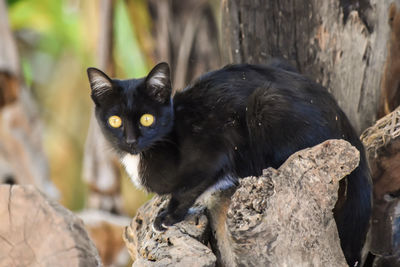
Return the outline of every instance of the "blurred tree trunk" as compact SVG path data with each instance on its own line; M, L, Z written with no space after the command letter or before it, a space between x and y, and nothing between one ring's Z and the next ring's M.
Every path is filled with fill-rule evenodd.
M121 213L120 176L118 161L117 157L111 152L95 118L93 112L92 114L86 144L84 157L83 172L84 179L89 184L88 207L91 208L100 209L117 213ZM97 66L111 76L114 74L114 67L112 54L113 34L113 21L114 1L110 0L102 0L100 3L100 10L99 33L97 57L98 61Z
M300 72L323 84L335 97L351 121L356 130L360 133L375 122L380 101L380 89L382 80L385 75L384 71L386 57L390 40L389 14L389 4L394 1L384 0L330 0L326 1L308 0L297 1L263 0L256 1L236 0L225 0L223 4L223 32L225 59L225 63L237 63L241 62L256 63L265 63L272 57L284 57L294 64ZM400 78L400 70L392 68L386 72L398 71L391 74ZM397 79L391 83L396 83L395 89L388 90L397 90ZM399 57L395 52L391 55ZM400 1L396 0L397 5Z
M57 190L49 179L47 158L44 153L41 139L42 127L38 111L29 93L22 80L19 59L16 44L9 25L6 5L4 0L0 0L0 35L1 39L0 44L0 183L19 184L32 184L38 187L42 191L52 198L57 198L59 194Z
M7 11L6 5L4 0L0 0L0 34L1 38L0 47L0 90L0 108L1 108L16 101L18 99L20 87L19 84L20 67L19 66L19 58L16 45L9 26Z
M220 67L221 61L218 39L218 27L213 4L216 1L202 0L189 0L185 1L173 0L158 1L156 0L148 0L149 8L153 23L153 34L155 42L155 57L156 61L165 61L170 64L172 71L174 89L179 90L183 88L195 78L206 72Z

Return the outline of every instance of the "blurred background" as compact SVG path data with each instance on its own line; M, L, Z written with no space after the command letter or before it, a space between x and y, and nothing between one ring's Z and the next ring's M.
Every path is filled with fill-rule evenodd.
M94 0L77 1L61 0L14 0L7 1L10 25L17 42L24 80L36 103L43 123L43 143L49 163L50 177L60 192L60 203L73 211L84 209L89 188L82 178L83 157L86 138L93 105L92 105L86 72L86 67L98 65L100 21L100 1ZM131 18L127 4L123 1L115 1L114 18L110 23L114 25L115 31L113 55L115 64L115 75L122 78L144 76L151 65L154 58L141 52ZM134 10L141 8L144 15L139 19L146 29L150 30L149 19L145 7L145 1L131 1L138 3ZM147 196L141 192L132 191L128 194L139 195L135 201L142 202ZM133 214L135 209L124 203L127 213ZM131 185L127 185L129 190L133 190Z
M88 67L99 67L112 77L125 78L138 78L144 76L157 62L166 61L171 65L174 87L179 89L202 73L220 66L219 41L220 1L214 0L165 1L145 0L1 0L0 11L0 49L3 53L0 58L0 83L11 86L1 86L0 108L0 175L3 183L28 183L35 184L50 197L58 201L67 208L78 213L85 221L102 255L105 265L120 265L112 254L106 246L119 247L110 241L113 237L122 245L122 226L127 224L136 211L151 195L135 189L102 137L92 116L93 107L86 71ZM103 223L101 228L94 221L108 222L107 226ZM118 225L117 230L110 230L111 225Z
M179 29L172 29L173 25L162 25L166 30L175 32L160 33L163 29L153 29L158 26L156 17L158 12L156 1L130 0L101 1L97 0L7 0L9 21L18 49L23 79L37 106L43 123L43 143L49 163L50 177L60 192L60 203L72 210L79 210L85 207L89 188L82 178L85 146L93 106L90 97L90 89L86 73L87 68L93 66L103 69L113 77L124 78L138 78L146 75L153 65L162 60L168 60L173 67L177 64L177 54L181 51L173 45L179 45L186 29L178 21ZM135 190L126 177L121 182L121 191L124 195L123 208L124 213L133 215L137 207L150 196ZM160 6L168 5L171 19L179 12L192 9L189 5L203 6L216 32L216 19L214 15L214 8L218 9L219 1L204 1L201 5L194 3L203 1L180 1L185 7L175 8L173 1L165 1ZM218 54L214 62L204 67L196 64L193 54L184 66L189 69L181 82L180 87L207 68L219 67ZM160 52L156 50L157 41L163 38L160 34L173 35L162 40L161 46L173 51ZM209 45L203 39L203 49L218 48L215 40ZM112 31L105 40L104 35L105 27L110 27ZM100 51L105 46L100 42L109 42L109 51ZM190 14L181 14L181 20L189 20ZM106 23L102 14L112 12ZM102 59L104 53L109 53L111 58ZM196 65L188 68L188 63ZM202 65L208 62L201 61ZM196 38L201 40L202 36Z
M166 61L171 65L173 88L179 90L201 74L227 63L266 63L272 57L286 58L303 73L325 86L333 94L360 134L380 117L394 110L399 104L399 92L399 28L400 22L399 1L381 1L379 5L359 4L364 1L296 1L264 0L255 1L229 0L0 0L0 184L33 184L48 196L79 215L83 220L100 253L104 266L128 266L129 260L122 238L122 232L138 209L151 195L136 190L107 145L92 117L93 109L86 72L87 67L98 67L112 77L125 78L143 77L157 62ZM398 192L397 169L393 169L393 176L382 176L380 192ZM382 223L393 216L388 212L373 219ZM390 220L389 234L399 235L392 224L399 220ZM375 226L378 240L385 233ZM374 249L381 251L382 243L377 241ZM385 255L400 250L389 247ZM381 179L379 173L373 182Z

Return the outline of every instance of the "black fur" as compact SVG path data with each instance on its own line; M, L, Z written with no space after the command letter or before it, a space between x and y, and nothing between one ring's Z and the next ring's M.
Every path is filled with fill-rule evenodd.
M140 169L143 185L150 191L160 194L171 194L172 197L167 209L159 214L155 222L155 228L163 229L163 225L171 225L183 219L189 209L203 192L227 176L236 181L240 177L261 175L263 169L270 167L278 168L290 155L299 150L316 145L328 139L345 139L357 147L361 154L360 166L347 177L347 183L342 183L340 199L335 210L335 217L341 240L341 244L347 260L350 265L360 260L360 252L364 243L369 221L371 206L371 192L370 175L362 144L349 122L346 116L326 89L297 73L294 69L275 62L271 65L231 65L204 75L181 92L177 92L174 97L170 99L171 91L168 65L161 63L154 68L148 77L142 79L122 80L111 80L108 86L106 77L103 89L93 84L94 76L104 74L92 68L88 71L92 86L92 97L96 105L96 115L106 137L121 156L126 153L141 154ZM148 128L140 126L138 119L143 112L155 115L156 123ZM120 129L112 129L107 124L107 118L115 113L121 116L124 124ZM128 134L137 141L134 145L126 143ZM148 82L155 75L161 75L161 79L152 84Z

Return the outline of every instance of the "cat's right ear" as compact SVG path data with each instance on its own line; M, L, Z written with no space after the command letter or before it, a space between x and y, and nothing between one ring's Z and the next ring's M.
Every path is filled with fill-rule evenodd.
M88 76L92 92L92 97L95 102L97 102L101 96L105 95L110 92L112 91L112 80L104 73L100 70L95 68L88 68L87 71Z
M168 63L163 62L156 65L150 72L146 78L145 82L146 84L146 91L152 98L161 103L165 103L168 102L171 96L172 89L171 86L170 69Z

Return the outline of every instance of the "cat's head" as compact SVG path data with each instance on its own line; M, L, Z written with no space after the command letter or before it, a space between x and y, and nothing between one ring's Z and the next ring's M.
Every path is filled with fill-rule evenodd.
M150 72L147 77L139 79L119 80L110 78L103 72L95 68L88 68L87 72L89 78L91 89L91 97L95 104L95 115L105 137L118 152L136 154L146 150L169 133L173 125L173 113L171 93L172 92L170 74L170 70L167 63L159 63Z

